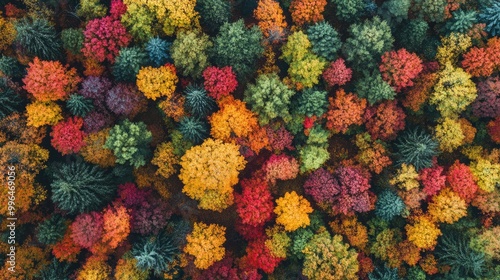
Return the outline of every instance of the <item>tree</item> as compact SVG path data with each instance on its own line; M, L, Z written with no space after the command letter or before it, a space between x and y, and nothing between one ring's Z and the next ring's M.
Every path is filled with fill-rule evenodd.
M84 96L77 94L71 94L66 102L66 107L68 110L73 116L84 117L91 111L95 108L94 107L92 99L84 97Z
M468 203L474 198L478 187L475 181L475 177L468 166L456 160L452 166L449 169L446 175L446 182L454 192Z
M446 152L453 152L457 148L461 146L464 142L465 136L463 133L460 123L456 120L451 118L445 118L442 122L437 125L435 129L435 136L438 141L440 146L440 150Z
M235 73L233 71L231 66L227 66L221 68L213 66L209 66L204 70L202 75L204 79L204 87L210 97L214 99L218 100L223 97L231 94L237 88L238 84Z
M107 61L113 63L115 58L118 54L120 49L127 46L132 39L118 19L114 19L110 16L105 17L91 20L87 23L84 33L85 38L84 40L82 52L86 57L94 59L99 62Z
M496 89L500 89L500 79L497 77L489 77L485 80L477 83L477 97L472 104L472 110L474 115L478 117L486 117L495 118L500 116L500 95L496 93L500 91Z
M231 17L231 4L224 0L197 0L196 3L195 9L200 15L201 19L200 19L202 26L206 27L213 32L217 32L221 26L225 23L229 22Z
M12 88L7 85L7 80L0 78L0 120L3 119L12 113L17 111L20 109L22 100L21 96L15 92Z
M195 266L200 269L206 269L217 261L222 260L225 254L225 248L222 246L226 240L225 235L226 228L224 226L220 226L216 224L212 224L208 225L201 222L194 224L193 231L186 237L187 243L186 247L184 249L185 252L195 257Z
M337 51L341 49L342 44L340 36L336 30L327 22L322 21L310 26L307 30L307 36L312 46L311 50L316 54L324 58L329 61L334 61L337 57Z
M152 139L152 135L143 122L132 123L127 119L120 124L116 124L109 132L109 135L104 146L106 148L112 150L116 158L116 163L123 164L128 163L136 168L146 164L146 160L149 156L151 152L148 146Z
M319 57L312 53L308 52L302 60L298 60L292 61L288 70L288 74L291 80L295 85L296 89L310 88L319 83L319 78L327 64L325 60Z
M63 155L75 153L78 153L83 146L85 145L84 138L87 135L81 130L83 125L83 119L77 117L73 117L59 123L52 127L52 131L50 135L52 137L51 141L51 145L59 152Z
M84 139L85 145L81 148L80 153L85 160L86 161L93 164L98 165L102 168L110 167L115 165L116 158L112 151L108 149L104 148L104 146L109 135L109 129L104 129L97 132L91 133L86 135Z
M145 66L148 62L148 57L145 51L138 47L125 47L120 49L114 63L112 67L112 73L116 81L121 82L135 82L138 73L141 67Z
M17 34L17 30L15 25L0 15L0 34L2 35L0 41L0 51L3 51L16 40ZM27 35L30 33L28 32L25 34ZM28 23L24 23L25 25Z
M409 191L413 189L418 189L419 185L418 178L419 180L419 175L415 169L416 168L412 165L408 165L404 163L403 163L399 169L398 169L396 174L394 175L392 179L389 180L389 183L398 187L405 190L405 191Z
M423 168L431 167L433 164L432 160L438 153L438 143L428 134L424 130L418 129L410 130L397 138L396 147L398 150L397 154L398 160L398 164L404 163L413 165L417 171Z
M53 258L51 263L48 265L42 270L41 270L37 276L42 278L40 279L45 279L64 280L69 278L71 273L70 264L64 262L64 263L59 262L56 258Z
M260 269L266 273L272 273L279 264L283 259L272 255L270 249L266 246L264 237L256 240L251 241L246 248L246 252L247 254L244 258L245 262L251 267L256 269Z
M384 190L378 195L377 200L375 207L375 214L382 219L387 221L391 221L395 217L401 215L405 208L405 205L402 199L395 192L388 190Z
M37 226L37 231L36 236L38 240L43 244L48 245L54 244L62 239L66 231L67 226L65 220L62 216L58 215L53 215L53 216L45 220Z
M329 103L330 103L326 117L327 119L326 127L336 133L346 133L351 125L361 125L364 121L363 117L366 106L366 99L361 99L351 92L346 94L344 90L341 89L335 92L335 97L329 97Z
M213 45L210 41L208 36L198 31L192 31L188 32L179 32L170 49L172 59L182 75L196 78L200 77L202 72L209 64L208 59L207 50L213 46Z
M346 237L350 245L357 248L361 250L365 250L368 242L368 231L367 227L358 220L356 216L348 217L350 216L342 216L341 218L333 220L329 224L335 234L336 233L341 234Z
M356 156L356 160L364 167L377 174L380 174L384 168L392 164L392 162L389 156L385 143L380 140L373 141L369 133L364 133L356 135L355 145L359 148L359 152Z
M24 66L19 63L19 61L12 57L8 56L1 55L0 58L0 75L7 76L13 78L20 78L24 76L25 72ZM3 81L2 84L4 83Z
M355 91L360 98L365 98L371 106L378 102L388 100L393 100L396 95L394 88L390 86L388 82L384 81L379 71L374 70L371 74L365 73L355 84Z
M379 9L378 14L390 24L393 26L400 23L404 20L408 19L408 12L411 5L411 0L406 0L400 1L394 0L390 0L383 3Z
M292 16L292 20L295 24L299 26L303 25L307 23L315 23L324 19L322 14L327 4L327 0L292 0L290 6L289 10Z
M133 118L140 112L145 110L147 106L147 101L145 97L138 91L137 87L132 84L117 83L113 88L106 92L106 104L110 111L115 114L120 116L124 116L129 118Z
M447 5L447 0L418 0L413 7L417 12L420 18L422 18L429 22L443 22L445 14L445 9Z
M383 79L387 82L399 93L404 88L413 86L413 81L419 74L423 70L422 61L415 53L409 53L405 48L394 51L387 52L382 55L382 61L379 67Z
M94 258L88 258L82 268L78 273L75 280L82 280L89 279L102 280L109 279L111 275L112 269L105 261Z
M433 196L439 192L439 191L445 187L446 181L446 177L443 171L445 169L441 166L437 165L434 163L432 167L425 168L420 170L419 179L424 187L423 190L427 196Z
M493 72L495 68L496 64L492 60L490 56L487 48L481 48L473 47L467 52L463 54L463 59L461 63L464 70L469 74L474 77L486 77L490 76Z
M447 234L442 237L438 246L436 255L437 255L440 262L451 266L451 272L456 273L461 276L466 277L470 276L475 278L483 276L486 268L485 265L484 253L475 251L470 248L469 239L458 233L453 234Z
M208 117L211 127L210 133L213 138L225 141L229 141L237 137L241 137L248 138L258 125L258 121L257 117L253 112L246 108L246 103L228 96L225 100L219 103L220 110Z
M258 25L262 32L265 37L270 37L271 32L275 32L282 33L287 26L283 12L280 6L278 1L272 0L259 0L257 7L254 11L254 18L258 21Z
M31 103L26 106L26 114L28 118L27 123L28 126L39 127L46 125L54 125L63 119L62 114L62 110L60 106L54 102L49 101L49 102L36 101Z
M116 190L116 186L112 182L112 176L104 170L94 165L83 162L74 161L67 164L58 164L53 167L51 176L52 180L51 186L52 192L52 201L61 209L67 211L71 214L81 213L99 209L112 199Z
M164 96L168 98L173 95L174 91L175 91L178 80L175 67L171 64L167 64L158 68L148 67L144 67L140 69L137 75L137 86L140 91L149 99L155 100L160 97Z
M310 174L305 182L303 186L306 194L312 196L315 202L319 204L326 203L333 203L333 197L339 193L339 184L336 178L329 172L323 168L319 168Z
M392 47L394 40L392 36L390 28L386 21L382 20L377 16L372 19L368 19L361 23L352 24L349 28L349 36L343 46L342 49L347 61L353 64L356 68L365 67L369 69L375 67L378 62L379 58L384 52L389 51Z
M260 29L256 26L255 26L250 29L245 28L243 20L239 20L232 23L225 23L222 25L218 34L215 38L211 57L215 64L220 67L227 66L232 66L233 69L238 76L239 80L244 80L252 73L256 66L256 61L262 56L264 49L260 43L262 36Z
M71 238L73 239L74 243L83 248L89 249L100 240L101 240L103 232L103 222L104 222L102 214L98 212L91 212L87 213L83 213L77 216L71 225Z
M176 256L180 253L178 246L173 238L162 231L161 233L155 236L147 237L143 237L136 242L133 247L131 253L136 261L136 265L140 270L147 271L152 270L155 275L161 275L167 271L170 265L176 260Z
M300 161L300 170L301 174L306 172L315 170L319 168L330 158L330 154L327 149L327 144L320 145L314 144L307 144L299 149Z
M500 3L499 3L495 1L491 1L491 5L486 7L482 9L480 14L479 15L479 21L482 22L486 23L486 27L485 30L492 36L496 36L500 35L499 13L500 9Z
M24 18L15 23L15 42L21 46L21 52L26 55L39 58L42 60L57 60L60 56L61 41L60 41L54 26L50 24L48 20L40 18L36 18L32 20ZM5 26L6 40L11 36L9 36L12 32L6 24L2 24Z
M352 77L352 70L346 67L344 59L339 58L332 62L331 62L329 66L324 70L322 75L324 80L328 85L328 86L332 87L336 85L340 86L344 85L350 81Z
M356 0L352 1L348 0L333 0L332 2L335 4L336 8L336 16L341 20L346 21L350 21L348 22L354 21L362 15L365 7L365 3L361 0Z
M155 150L153 158L151 162L152 164L158 166L157 174L159 174L165 178L168 178L174 174L177 170L176 166L177 166L180 160L180 157L174 154L174 148L172 142L166 143L165 142L158 145Z
M260 226L271 220L273 211L273 201L271 193L267 184L262 178L253 178L249 179L245 179L240 182L242 189L242 194L236 193L235 196L236 211L240 218L242 223L253 226Z
M452 18L447 21L444 28L447 33L451 33L455 32L460 33L466 33L473 28L474 24L476 24L478 15L476 11L471 10L467 11L461 10L457 10L452 13Z
M475 160L470 163L470 169L473 174L476 178L476 183L480 189L486 192L492 192L496 190L496 186L500 181L500 163L495 163L489 160L482 158L478 158L480 159Z
M428 212L432 219L437 222L443 223L447 223L451 224L457 221L461 218L467 215L467 205L464 199L457 195L455 192L448 188L446 188L441 190L438 194L432 197L432 201L428 205Z
M244 101L248 103L254 112L258 114L259 118L259 123L263 125L267 124L273 119L280 117L286 122L290 120L291 116L289 112L289 106L291 101L291 97L296 93L287 87L279 78L276 74L272 73L270 74L263 74L257 77L255 85L254 84L250 84L245 92L245 96Z
M101 18L107 15L107 7L99 2L99 0L82 0L80 4L78 9L76 11L76 15L79 17L83 17L89 20L96 18Z
M202 119L212 113L217 107L214 99L207 95L207 92L203 88L196 85L195 86L189 85L185 90L185 109L189 112L195 117Z
M430 218L426 216L415 216L413 224L406 224L405 228L408 240L421 249L428 250L433 250L437 243L437 238L442 234L440 230L436 224Z
M284 196L277 199L276 202L277 205L274 210L274 213L277 214L276 223L284 226L286 231L294 231L300 228L306 227L310 224L310 220L308 214L314 212L309 203L304 197L300 196L294 191L290 192L286 192Z
M284 154L278 155L273 154L267 161L263 164L262 169L265 173L265 178L271 185L275 185L278 179L281 180L290 180L296 178L298 174L299 170L299 165L297 161L294 157L288 156Z
M115 279L120 280L127 280L131 279L144 280L148 279L149 271L138 268L138 261L134 258L122 258L118 260L116 267L114 275Z
M298 114L305 115L309 117L315 116L320 117L325 113L328 105L327 92L317 89L311 88L307 88L302 91L299 95L296 101L296 110Z
M155 67L159 67L164 64L171 60L170 51L172 43L164 40L158 37L153 38L149 39L145 46L145 49L148 54L150 60Z
M411 52L417 52L421 50L422 44L427 36L427 32L429 28L428 24L425 20L421 19L413 19L402 23L402 25L400 28L400 32L395 33L396 41L404 48Z
M359 268L359 264L357 258L357 252L353 249L349 249L349 245L344 243L341 235L335 235L332 237L325 229L321 233L315 234L307 244L303 251L304 253L304 265L301 273L312 280L327 279L334 279L351 280L358 279L357 274Z
M396 101L386 101L375 106L367 108L364 115L364 118L366 122L365 126L373 139L392 140L396 138L398 132L404 129L405 125L405 119L406 115L402 109L402 108L398 106Z
M438 46L436 56L436 60L443 66L447 66L448 63L453 64L457 62L459 56L463 53L470 47L472 46L472 41L470 36L464 34L458 33L452 33L447 36L441 38L441 45Z
M203 121L199 119L191 117L184 117L180 120L178 128L183 137L194 144L198 144L203 142L209 135L209 128L207 124Z
M232 186L238 183L238 173L243 169L246 162L243 157L239 154L239 148L236 144L224 143L219 140L207 139L201 145L192 147L182 156L180 164L181 166L179 177L184 184L182 191L192 198L199 201L199 208L217 211L221 212L224 209L233 204L233 191ZM209 170L212 172L205 172Z
M474 83L470 79L470 75L468 74L460 68L454 68L451 64L447 64L444 70L439 73L439 77L429 101L430 104L435 105L443 117L453 117L465 110L465 108L475 100L477 96L477 91Z
M67 67L62 66L60 62L56 61L41 61L37 57L28 65L27 74L23 79L24 84L23 88L27 90L38 101L53 101L65 99L69 93L74 92L77 88L77 84L82 80L77 76L76 69L72 68L68 71Z
M83 29L78 28L69 28L61 30L61 35L62 45L65 50L74 55L76 55L81 54L81 50L83 47L84 38Z
M368 191L371 187L369 183L370 176L368 172L364 171L360 168L351 166L340 167L335 170L334 177L339 181L339 193L334 196L332 207L333 212L338 214L351 215L355 212L368 212L372 207L370 200L370 195Z
M108 206L103 213L103 231L102 242L112 249L117 248L119 244L127 238L130 232L130 216L127 209L123 206Z

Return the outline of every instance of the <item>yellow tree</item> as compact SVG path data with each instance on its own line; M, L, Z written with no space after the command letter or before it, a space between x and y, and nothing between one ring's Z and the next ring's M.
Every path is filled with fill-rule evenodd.
M444 188L446 189L441 190L439 194L433 197L431 201L428 206L428 212L435 222L448 223L452 224L457 221L461 218L467 215L467 205L464 199L462 199L459 195L448 188Z
M199 208L216 211L220 212L233 204L233 186L238 183L238 177L239 173L244 167L246 163L244 157L240 155L238 145L230 143L224 143L220 140L207 139L201 145L192 147L182 156L180 164L181 166L179 177L184 184L183 192L191 198L199 201Z
M277 205L273 212L277 214L276 223L284 226L286 231L294 231L299 228L308 226L310 223L309 214L313 212L313 210L308 200L303 197L298 195L295 191L290 192L286 192L284 196L277 199L276 202Z
M172 64L168 64L157 68L149 67L144 67L140 69L137 75L137 86L140 91L149 99L156 100L157 98L165 96L165 97L170 98L173 94L176 88L176 84L178 81L175 68Z
M185 252L195 257L194 263L197 268L202 269L207 269L214 263L224 258L225 252L223 245L226 240L225 235L226 227L215 224L208 225L201 222L194 223L193 231L186 236L187 244L184 249Z

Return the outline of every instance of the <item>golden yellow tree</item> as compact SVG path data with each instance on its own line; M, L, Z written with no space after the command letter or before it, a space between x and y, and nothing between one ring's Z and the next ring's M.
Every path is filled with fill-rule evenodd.
M444 188L446 189L441 190L439 194L434 196L428 206L428 212L434 221L443 223L449 223L451 224L457 221L461 218L467 215L467 205L464 199L462 199L459 195L448 188Z
M180 164L181 166L179 177L184 184L183 192L191 198L199 201L198 207L202 209L212 210L220 212L233 204L233 186L238 183L238 177L239 173L244 167L246 163L244 157L240 155L238 145L230 143L224 143L220 140L207 139L201 145L192 147L182 156Z
M215 224L208 225L201 222L194 223L193 231L186 237L187 243L184 249L185 252L195 257L194 263L197 268L202 269L207 269L214 263L220 260L222 260L225 254L225 249L223 245L226 240L225 235L226 227Z
M284 196L277 199L276 202L277 205L273 212L278 215L276 219L276 223L284 226L286 231L294 231L299 228L308 226L310 223L309 214L313 212L313 210L308 200L303 197L298 195L295 191L290 192L286 192Z
M408 240L421 249L428 250L432 250L436 246L437 242L437 238L442 234L440 230L437 225L433 222L431 218L426 216L418 216L414 218L414 224L407 224L405 227Z
M178 81L175 68L172 64L168 64L157 68L149 67L144 67L140 69L137 75L137 86L140 91L149 99L156 100L157 98L165 96L165 97L170 98L173 94L176 88L176 85Z

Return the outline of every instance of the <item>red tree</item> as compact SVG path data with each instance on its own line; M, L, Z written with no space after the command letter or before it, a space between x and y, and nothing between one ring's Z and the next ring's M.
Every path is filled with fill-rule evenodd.
M366 127L373 139L380 139L385 141L390 140L395 140L397 133L405 128L405 118L406 116L402 108L398 106L396 101L394 100L392 101L386 101L375 106L369 107L365 112L364 117L366 121Z
M474 176L468 166L456 160L454 164L450 167L447 173L446 180L449 185L452 189L457 194L468 203L475 197L478 187L474 180Z
M253 226L259 226L271 220L274 206L273 203L273 198L266 183L265 183L263 179L255 178L242 180L240 183L242 188L242 194L235 194L236 211L241 219L241 222Z
M237 88L238 84L235 73L232 71L232 67L228 66L220 68L212 66L206 68L203 72L204 86L207 91L209 96L215 99L219 99L230 94Z
M334 174L339 183L339 192L334 198L332 209L336 214L352 215L356 212L365 212L370 211L373 207L372 199L371 198L372 194L368 191L371 187L369 183L370 177L369 172L365 171L360 168L352 166L345 167L339 167Z
M388 82L397 92L400 92L403 88L408 87L413 85L413 81L423 69L422 61L416 54L408 52L404 48L397 51L393 51L387 52L382 55L382 61L379 67L381 73L384 80Z
M103 62L106 60L113 63L116 56L120 49L128 45L131 40L131 36L127 33L126 29L119 20L111 16L90 20L87 24L83 35L85 36L83 45L82 52L86 57L93 59L99 62Z
M463 54L462 66L471 76L476 77L486 77L490 76L493 72L495 65L491 58L490 54L486 48L482 48L472 47L467 53Z
M443 167L436 165L435 163L433 167L420 169L419 179L423 186L423 192L429 196L432 196L438 193L445 185L446 177L443 173Z
M273 273L274 270L283 259L279 258L273 256L268 248L265 243L265 239L259 239L250 242L247 247L246 250L247 255L244 258L245 264L251 268L260 269L269 274Z
M338 59L330 63L329 67L324 70L323 74L323 78L327 84L331 87L337 85L341 86L345 84L351 80L352 76L352 70L346 67L344 59L338 57Z
M75 243L84 248L90 248L99 241L102 236L103 232L103 224L104 222L102 214L97 212L91 212L78 215L75 219L71 226L71 237Z
M85 146L85 142L84 139L86 135L82 130L83 123L83 119L78 117L74 117L58 123L54 126L50 135L52 137L51 141L51 145L58 151L63 155L74 153L78 153L83 146Z

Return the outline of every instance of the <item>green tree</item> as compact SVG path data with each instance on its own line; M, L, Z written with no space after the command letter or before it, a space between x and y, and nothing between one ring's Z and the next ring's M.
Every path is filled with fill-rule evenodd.
M189 31L187 32L180 32L177 36L176 40L174 41L170 50L172 59L174 60L175 66L179 68L180 72L185 76L190 76L194 78L199 78L203 70L209 65L207 51L213 45L208 36L198 31Z
M201 19L200 19L202 26L206 27L212 32L217 32L221 26L225 23L229 22L231 17L231 6L229 1L225 0L197 0L195 10L199 12Z
M262 38L262 34L258 26L254 26L249 29L244 26L244 22L241 19L232 23L224 23L214 41L214 45L211 52L212 59L216 65L221 67L226 66L231 66L238 76L239 80L244 80L254 72L258 59L263 55L264 49L260 42Z
M116 191L116 185L112 183L113 177L109 173L95 165L89 164L80 160L64 164L55 164L50 168L49 173L52 179L51 187L52 193L52 201L61 209L67 211L71 214L75 214L92 211L100 209L113 199Z
M336 8L336 16L340 19L344 21L350 21L350 22L354 21L361 16L365 8L365 1L361 0L332 0Z
M61 31L61 36L62 44L63 48L67 50L69 52L74 55L77 55L81 53L81 49L83 48L84 36L83 31L80 27L80 29L74 28L68 28Z
M392 36L390 27L385 20L382 20L377 16L373 18L365 20L363 23L358 23L352 24L349 28L349 36L344 44L342 49L347 61L351 62L355 67L364 69L369 68L374 68L378 63L382 54L392 48L394 40Z
M38 240L39 241L44 244L47 245L55 244L62 239L66 231L67 225L65 219L60 215L56 214L40 223L37 229L36 235Z
M399 28L400 31L395 33L396 41L402 47L406 49L411 52L417 52L421 51L422 44L427 37L427 33L429 26L427 22L421 19L414 19L402 23L402 24Z
M289 106L291 101L291 97L296 93L287 87L279 78L276 74L272 73L273 74L264 74L257 77L255 84L250 84L244 94L244 101L250 105L253 111L257 113L259 117L259 123L263 125L267 124L273 119L280 117L286 122L290 121L292 118L289 111Z
M85 117L88 113L94 109L93 100L89 98L85 98L84 96L77 94L71 94L66 102L66 107L71 114L75 116Z
M308 88L299 93L297 99L295 103L295 111L299 114L305 115L309 117L316 116L321 117L326 111L328 106L327 93L326 91L313 88Z
M115 59L115 62L112 67L112 73L116 81L127 82L134 82L135 84L136 77L140 69L148 64L148 56L141 48L137 47L125 47L120 50L118 55Z
M355 91L359 97L367 99L368 102L371 106L380 101L393 100L396 94L394 90L388 83L383 80L381 75L378 70L374 70L371 74L364 72L362 77L356 81L355 86Z
M340 36L336 30L327 22L319 22L311 26L307 30L307 36L312 46L312 51L316 54L324 58L329 61L334 61L337 57L337 51L341 48L342 44Z
M55 27L50 24L46 19L35 19L31 20L24 18L16 22L15 27L17 34L15 41L21 48L22 53L31 56L36 56L43 60L57 60L60 56L61 43L57 34Z
M137 168L146 164L146 159L151 155L151 151L149 148L149 144L152 139L152 135L143 122L137 122L135 123L131 122L126 118L121 124L117 124L110 130L108 138L106 140L104 147L113 151L113 152L116 157L116 163L123 164L128 163L136 168Z

